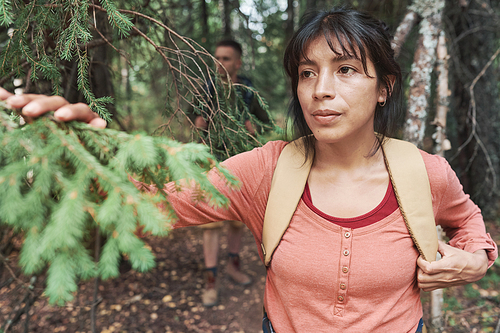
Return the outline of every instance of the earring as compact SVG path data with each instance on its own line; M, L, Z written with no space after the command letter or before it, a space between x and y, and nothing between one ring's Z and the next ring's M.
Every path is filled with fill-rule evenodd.
M385 102L381 103L379 101L379 106L382 107L384 107L386 104L386 100L383 101Z

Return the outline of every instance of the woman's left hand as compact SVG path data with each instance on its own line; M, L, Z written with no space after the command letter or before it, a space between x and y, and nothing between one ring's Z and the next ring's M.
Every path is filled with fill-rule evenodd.
M485 250L479 250L473 253L468 252L451 246L443 242L439 241L438 252L443 256L440 260L432 262L428 262L420 256L417 260L417 274L418 286L425 291L430 291L442 288L467 284L473 282L480 280L486 273L488 266L488 258Z

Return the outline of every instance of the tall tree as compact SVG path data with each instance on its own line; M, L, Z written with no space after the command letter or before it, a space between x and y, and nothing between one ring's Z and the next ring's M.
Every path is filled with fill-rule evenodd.
M286 18L285 31L285 41L288 42L291 38L294 32L295 28L295 10L294 5L295 1L293 0L287 0Z
M208 19L209 21L209 17L207 5L205 0L198 0L200 1L201 15L202 38L201 42L206 46L209 40L210 33Z
M436 60L436 52L438 40L442 26L442 14L444 6L444 0L437 1L421 0L413 3L409 10L416 12L422 19L420 23L419 36L415 53L414 60L411 71L411 80L408 104L408 117L405 128L404 137L409 141L421 147L423 146L426 127L429 111L429 105L432 87L431 82L431 78Z
M231 19L232 5L230 0L224 0L222 1L223 7L223 19L224 29L223 34L224 38L231 38L232 36Z

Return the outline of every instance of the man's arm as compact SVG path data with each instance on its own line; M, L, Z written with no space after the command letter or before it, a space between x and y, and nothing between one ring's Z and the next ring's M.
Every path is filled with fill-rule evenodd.
M257 117L260 121L266 124L270 124L270 119L267 112L261 107L258 101L256 96L254 96L250 107L250 113L251 113Z
M250 120L246 119L244 124L246 129L251 135L255 135L255 130Z
M200 129L204 129L204 130L208 129L208 124L205 119L201 116L197 115L194 122L196 127Z
M251 104L249 107L249 112L257 117L261 122L265 124L269 124L270 120L267 112L262 108L258 102L256 97L254 96L253 96ZM251 135L255 135L256 132L255 125L252 124L250 120L246 119L244 124L246 129Z

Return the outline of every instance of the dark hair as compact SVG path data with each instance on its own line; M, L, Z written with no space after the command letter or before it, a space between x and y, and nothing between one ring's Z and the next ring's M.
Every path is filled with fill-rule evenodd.
M227 39L226 40L222 40L217 43L216 46L217 47L223 46L232 47L238 54L241 58L242 52L242 48L241 44L235 41L236 40Z
M333 52L339 54L334 48L332 40L336 40L340 45L343 54L353 56L362 62L365 73L367 75L367 58L371 60L374 65L378 83L384 85L387 91L387 100L384 106L377 104L374 119L374 130L380 134L380 140L376 141L372 154L378 150L384 138L395 135L404 113L402 105L402 79L401 70L394 58L394 52L391 47L390 38L387 27L383 22L368 15L354 10L342 8L334 8L333 10L308 13L302 19L300 27L291 39L284 53L284 66L287 74L291 80L293 95L288 110L288 115L292 122L294 138L307 137L305 141L306 158L314 153L314 137L306 122L298 99L297 90L299 76L298 69L299 63L305 56L308 47L317 37L324 36ZM391 84L391 76L395 77L395 83Z

